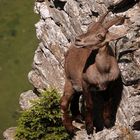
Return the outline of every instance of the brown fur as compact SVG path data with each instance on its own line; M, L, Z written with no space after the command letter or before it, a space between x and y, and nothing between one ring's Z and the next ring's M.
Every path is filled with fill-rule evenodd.
M115 59L111 53L109 51L109 46L107 46L107 43L112 40L116 39L120 36L114 35L109 32L108 33L108 28L122 20L122 16L121 18L119 17L115 18L109 22L107 22L103 27L102 23L104 19L107 14L106 14L101 17L99 21L91 26L87 32L87 33L82 35L77 38L75 42L68 51L65 57L65 70L66 78L65 82L64 93L60 101L61 110L63 114L63 123L66 129L71 133L76 133L74 132L78 130L72 124L72 120L70 116L68 111L70 102L71 102L72 98L76 92L82 92L85 98L86 106L86 115L85 120L87 133L90 134L93 132L93 125L92 121L93 115L93 103L91 91L90 92L89 87L98 88L99 90L103 90L103 91L107 89L109 83L116 80L119 76L119 71L117 63ZM90 55L95 52L96 52L97 47L99 50L98 54ZM91 62L90 66L87 61L91 56ZM103 113L105 114L109 114L108 117L111 113ZM110 109L106 109L104 110L108 110ZM77 112L79 113L78 109ZM106 112L108 111L103 111Z
M100 48L95 58L95 60L89 60L94 62L93 63L89 65L88 65L86 69L84 69L82 82L83 82L82 88L83 86L83 92L85 99L86 102L87 116L85 120L87 128L86 127L88 135L89 134L93 132L93 126L92 121L96 115L93 116L94 105L95 106L96 106L96 102L94 102L95 94L95 93L100 94L104 94L106 97L103 96L102 98L103 102L101 103L100 101L100 106L102 103L103 107L102 106L103 110L101 114L104 123L102 126L102 127L97 124L96 131L97 129L97 131L102 129L104 124L108 128L114 125L115 120L115 116L119 102L121 97L122 89L122 84L120 75L120 71L116 60L111 49L109 45L103 46L105 47ZM117 100L119 101L115 102L113 98L117 96L115 95L118 95L119 99L115 98L116 101ZM114 85L118 86L119 88L118 90ZM115 88L116 90L116 91L114 90Z
M111 81L115 81L119 76L120 75L120 71L118 66L117 61L114 56L112 51L109 45L105 45L104 47L100 48L95 58L95 62L87 68L86 72L83 75L83 79L88 83L93 85L100 90L106 90L107 87L109 82Z

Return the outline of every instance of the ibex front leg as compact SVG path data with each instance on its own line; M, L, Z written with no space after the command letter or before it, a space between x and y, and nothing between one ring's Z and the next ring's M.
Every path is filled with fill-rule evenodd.
M93 134L93 102L91 94L88 89L88 84L87 86L85 82L83 82L83 85L84 93L83 93L85 98L86 104L86 112L85 121L87 133L88 135Z
M64 93L62 97L61 98L60 102L61 112L63 113L62 120L63 124L69 133L74 134L75 132L79 130L79 129L73 126L72 124L72 120L70 116L69 117L69 112L68 108L69 110L69 106L71 99L71 98L74 92L71 82L72 81L66 80L64 89Z

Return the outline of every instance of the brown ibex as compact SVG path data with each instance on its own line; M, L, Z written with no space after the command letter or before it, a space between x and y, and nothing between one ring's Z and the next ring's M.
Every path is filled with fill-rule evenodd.
M114 56L111 47L107 44L100 48L96 54L95 58L90 58L91 63L88 64L84 69L82 75L82 82L83 94L85 98L86 104L87 113L85 114L87 115L85 119L87 132L89 134L93 132L93 121L92 121L94 117L93 114L93 109L96 103L93 102L95 94L96 93L100 93L104 101L103 102L104 105L102 114L104 126L108 128L113 126L115 121L115 116L121 95L122 91L122 83L120 75L120 71L118 66L117 61ZM96 124L96 131L101 130L103 126L98 126L100 125Z
M77 128L72 125L72 120L68 113L70 103L73 95L78 93L76 92L82 92L85 98L86 106L86 111L87 111L85 119L87 133L90 134L93 132L93 110L93 102L91 93L90 89L92 88L95 90L103 91L106 90L109 85L110 82L119 79L120 74L118 66L116 61L114 57L110 51L109 50L108 42L114 40L118 38L120 38L120 36L112 34L108 30L112 25L120 23L124 18L122 17L117 17L107 22L103 25L103 22L107 14L106 12L99 20L99 21L91 25L86 33L81 35L78 37L76 37L75 42L68 51L65 57L65 72L66 76L64 89L64 93L60 101L61 110L63 114L63 120L62 120L65 127L70 133L75 133L76 130L77 132ZM105 119L106 126L109 127L110 123L111 123L109 119L111 114L109 108L105 106L105 109L104 113L107 119L106 121ZM79 112L77 108L74 109L77 109L77 116ZM98 53L96 49L100 49ZM91 58L88 63L89 56Z

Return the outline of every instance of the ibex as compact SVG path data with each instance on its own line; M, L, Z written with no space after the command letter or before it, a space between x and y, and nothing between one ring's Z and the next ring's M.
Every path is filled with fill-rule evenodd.
M95 59L91 60L93 59L89 60L94 62L90 64L84 68L82 75L82 82L83 94L85 98L86 104L86 108L87 112L86 115L87 115L85 119L87 132L89 134L93 132L93 121L92 121L94 117L93 114L93 108L95 104L93 101L94 95L94 93L98 93L102 94L102 97L104 101L103 116L103 122L105 127L109 128L113 126L115 121L115 116L119 102L121 97L120 98L122 91L122 83L120 75L120 71L118 66L117 61L114 56L110 46L107 44L105 45L99 49L95 57ZM101 130L103 126L96 125L96 131Z
M72 125L72 119L69 115L69 111L68 113L70 103L73 95L79 93L77 92L83 93L84 97L85 97L86 107L86 111L87 111L85 119L86 129L88 134L94 133L93 132L93 108L94 104L92 98L92 93L91 89L95 90L96 91L103 91L107 90L107 87L111 85L110 82L115 82L116 80L117 82L120 77L120 72L116 61L112 53L108 44L108 42L117 39L121 37L119 35L115 35L109 32L108 29L115 24L121 23L124 18L122 17L116 17L113 19L103 24L103 22L107 14L106 12L99 20L99 21L91 25L86 33L76 37L75 42L68 51L65 57L65 74L66 76L64 89L64 93L60 101L61 110L63 114L63 124L68 131L69 132L73 134L77 131L77 128ZM114 113L114 111L112 111L105 105L105 109L104 114L106 120L103 122L105 122L107 127L111 126L111 120L108 120L111 118L112 112ZM78 114L74 113L78 116L80 112L77 108L78 104L75 108ZM121 88L118 89L121 90ZM114 92L113 89L112 92ZM111 94L113 93L108 93Z

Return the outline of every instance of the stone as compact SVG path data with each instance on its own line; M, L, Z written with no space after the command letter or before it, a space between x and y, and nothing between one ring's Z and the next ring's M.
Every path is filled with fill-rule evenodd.
M30 108L32 105L32 101L39 98L38 97L32 90L28 90L30 91L23 92L20 96L19 103L22 110L26 110Z
M4 140L15 140L14 136L15 138L15 133L16 127L11 127L7 129L3 132Z
M130 128L127 128L123 126L120 124L116 124L113 128L109 129L105 129L102 131L97 133L92 136L93 135L87 135L86 131L83 128L82 130L77 132L76 134L78 135L76 136L71 140L134 140L134 139L133 135L129 129Z

